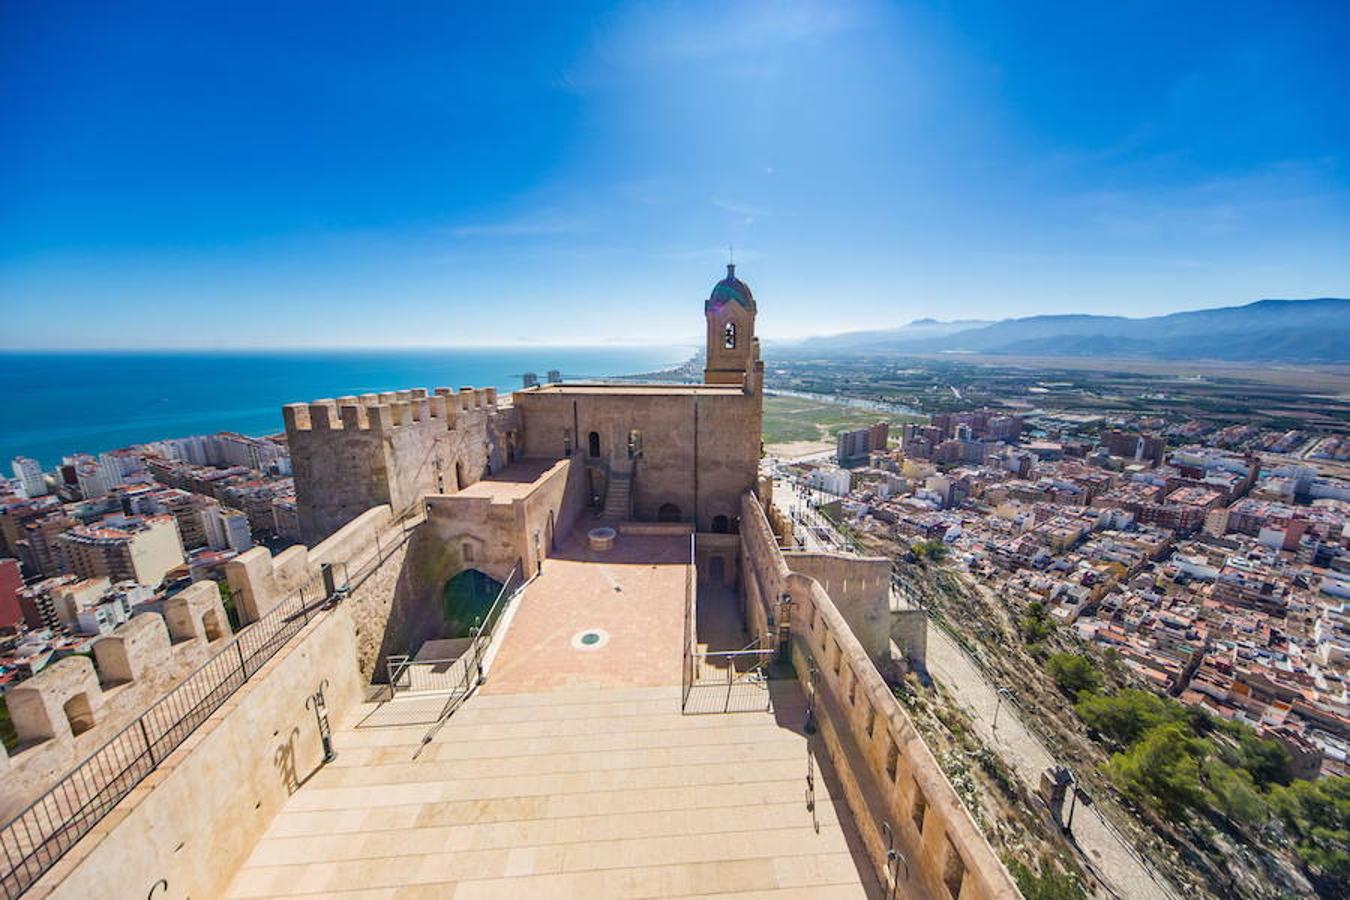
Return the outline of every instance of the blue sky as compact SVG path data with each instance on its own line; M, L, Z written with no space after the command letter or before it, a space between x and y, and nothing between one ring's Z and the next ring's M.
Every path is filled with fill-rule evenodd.
M918 317L985 318L1060 312L1150 314L1273 297L1350 296L1350 3L1275 3L559 3L43 3L0 4L0 346L138 347L504 344L698 340L702 299L721 272L729 243L760 304L760 334L775 339L902 323Z

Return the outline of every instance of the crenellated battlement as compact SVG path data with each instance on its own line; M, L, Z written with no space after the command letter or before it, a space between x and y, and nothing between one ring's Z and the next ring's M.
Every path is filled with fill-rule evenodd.
M282 412L294 468L302 535L309 544L321 540L367 509L386 503L401 514L427 494L453 494L513 459L517 415L509 406L499 407L496 388L438 387L344 396L285 405Z
M309 403L292 403L283 407L283 420L288 434L305 431L384 431L395 428L426 423L440 423L447 429L455 428L460 414L483 410L492 413L498 410L497 388L463 387L457 392L447 387L439 387L430 393L424 388L313 400Z

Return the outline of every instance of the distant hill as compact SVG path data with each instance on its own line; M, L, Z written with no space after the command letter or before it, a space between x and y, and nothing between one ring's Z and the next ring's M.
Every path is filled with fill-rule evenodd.
M1350 299L1322 298L1299 300L1265 299L1241 306L1183 312L1149 318L1085 315L1037 316L993 322L919 320L901 328L856 332L810 339L797 345L796 352L863 353L978 353L995 355L1152 357L1162 359L1200 358L1233 361L1269 361L1350 363Z
M835 347L851 350L879 348L883 349L892 344L931 340L948 337L955 334L996 324L988 320L963 320L941 321L931 318L926 318L913 321L902 327L881 330L856 332L813 338L801 342L801 346L813 349L825 349Z

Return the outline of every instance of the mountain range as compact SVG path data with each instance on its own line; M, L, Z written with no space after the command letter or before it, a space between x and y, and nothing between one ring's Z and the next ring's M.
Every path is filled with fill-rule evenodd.
M1015 356L1120 357L1267 362L1350 363L1350 298L1266 299L1240 306L1198 310L1141 318L1079 314L1034 316L997 321L920 319L898 328L853 332L807 339L794 348L797 353L860 353L893 354L972 353Z

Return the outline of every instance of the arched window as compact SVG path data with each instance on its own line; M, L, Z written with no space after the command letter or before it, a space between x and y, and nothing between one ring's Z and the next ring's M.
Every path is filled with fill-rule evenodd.
M724 534L729 532L729 521L727 516L723 515L718 515L713 518L711 525L713 533L717 533Z
M666 503L659 507L657 515L659 521L664 522L679 522L681 518L681 512L679 507L671 503Z
M728 321L724 327L724 349L735 349L737 340L736 327L736 323Z
M600 438L597 432L593 431L589 433L588 442L588 452L590 457L597 458L600 456Z

